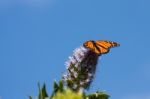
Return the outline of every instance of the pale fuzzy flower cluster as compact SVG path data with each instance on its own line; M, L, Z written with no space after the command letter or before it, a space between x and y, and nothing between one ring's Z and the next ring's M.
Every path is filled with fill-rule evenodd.
M72 89L76 90L80 90L84 88L85 89L90 86L90 84L92 81L95 74L96 68L98 57L96 54L87 48L86 48L83 46L82 46L78 48L73 51L73 55L69 57L69 59L65 64L67 69L67 73L63 75L63 80L67 82L65 83L69 83L66 81L71 80L73 82L73 86L72 86L73 88Z
M75 64L75 68L76 67L78 66L78 62L79 64L83 59L89 50L89 49L86 48L82 46L78 48L77 48L73 51L73 55L71 56L69 56L69 60L65 63L67 69L71 66L69 65Z

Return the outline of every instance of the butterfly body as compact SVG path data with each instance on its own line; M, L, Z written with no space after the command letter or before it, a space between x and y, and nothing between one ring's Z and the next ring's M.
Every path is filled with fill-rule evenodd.
M91 40L86 42L82 45L87 48L88 48L92 51L98 55L100 55L108 53L110 51L110 47L111 48L119 46L119 44L115 42L102 40L95 41Z

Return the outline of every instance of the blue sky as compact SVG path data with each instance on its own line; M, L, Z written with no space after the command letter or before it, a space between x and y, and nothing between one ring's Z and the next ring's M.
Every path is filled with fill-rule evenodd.
M74 49L82 45L86 40L107 40L119 42L122 46L112 49L110 53L102 56L99 60L96 76L89 92L94 92L98 90L106 91L111 95L111 99L150 99L150 86L149 88L150 80L150 52L149 54L150 46L150 27L150 11L149 0L92 0L76 0L74 1L68 0L0 0L0 96L3 99L28 99L28 95L36 96L38 93L37 82L46 83L49 93L52 91L53 80L59 81L64 71L65 73L65 62L72 53Z

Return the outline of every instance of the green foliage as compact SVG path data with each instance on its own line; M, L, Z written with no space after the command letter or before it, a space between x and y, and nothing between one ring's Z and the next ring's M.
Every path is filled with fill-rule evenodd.
M45 83L42 87L41 89L39 82L38 85L39 91L38 98L35 99L48 99L48 97L49 97L47 93L46 87ZM33 99L32 96L29 96L29 99Z
M32 96L29 96L29 99L33 99Z
M48 97L48 95L46 89L46 85L44 84L41 90L40 85L38 82L39 92L38 99L46 99L44 98Z
M93 94L91 94L86 96L86 99L108 99L109 97L109 95L103 92L97 92Z
M57 82L55 80L53 87L54 88L53 93L52 92L51 99L59 90L59 92L63 92L64 90L64 86L62 81L60 81L57 85Z
M46 89L46 85L44 84L41 89L40 84L38 84L39 90L39 94L37 99L108 99L109 97L109 95L103 92L97 92L93 94L86 95L86 94L79 91L80 92L77 92L67 88L64 88L63 82L62 81L58 82L60 83L54 82L53 88L54 88L53 92L51 96L49 96ZM33 99L30 95L29 98L29 99Z
M77 93L74 92L68 89L66 90L62 93L63 92L59 92L51 99L83 99L83 94L79 92Z

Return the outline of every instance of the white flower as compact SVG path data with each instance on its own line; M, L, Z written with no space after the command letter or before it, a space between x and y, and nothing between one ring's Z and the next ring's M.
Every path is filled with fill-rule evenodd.
M87 48L83 47L85 46L80 46L82 47L76 48L73 52L73 56L70 56L68 61L65 64L67 68L67 74L63 75L63 79L71 89L78 91L82 88L82 89L84 88L85 89L89 87L91 82L92 82L94 75L95 75L96 67L98 59L98 55L97 55ZM71 86L69 80L71 80L72 84Z

